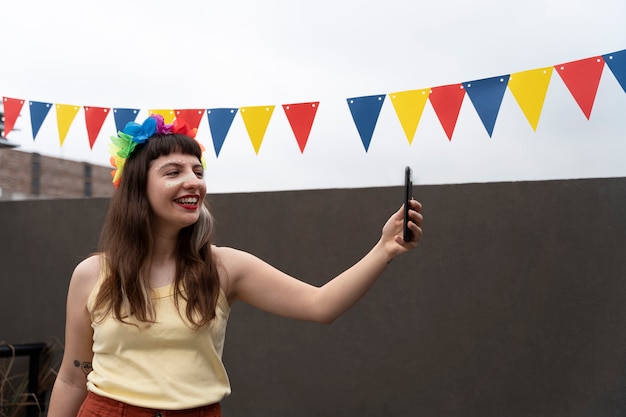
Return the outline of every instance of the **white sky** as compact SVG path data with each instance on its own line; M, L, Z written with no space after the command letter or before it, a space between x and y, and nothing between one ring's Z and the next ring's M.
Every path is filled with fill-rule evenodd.
M609 69L605 67L590 120L586 118L554 71L537 131L533 131L510 92L506 92L491 139L466 95L452 141L448 140L429 102L425 109L412 145L408 142L387 96L367 154L345 103L347 98L446 85L544 67L626 49L626 3L622 0L527 0L523 2L442 0L426 2L391 0L241 1L83 0L2 0L3 59L0 68L0 96L62 104L119 108L204 108L276 105L258 156L254 151L240 115L236 116L219 157L215 157L205 114L197 135L207 148L207 181L210 192L269 191L291 189L344 188L401 185L405 165L413 166L416 184L433 184L625 176L626 96ZM21 150L108 165L108 137L116 131L112 114L107 119L93 150L89 149L82 109L77 115L62 148L59 144L55 110L51 110L33 143L27 103L9 140L21 144ZM301 155L281 104L321 101L305 152Z

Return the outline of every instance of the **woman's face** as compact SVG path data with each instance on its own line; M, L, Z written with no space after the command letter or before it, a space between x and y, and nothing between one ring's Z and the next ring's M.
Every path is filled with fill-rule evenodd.
M200 211L206 192L206 185L204 179L204 172L201 162L194 156L176 152L157 158L151 162L148 175L147 186L147 196L152 212L152 219L153 227L171 229L175 234L181 229L195 223L198 219Z

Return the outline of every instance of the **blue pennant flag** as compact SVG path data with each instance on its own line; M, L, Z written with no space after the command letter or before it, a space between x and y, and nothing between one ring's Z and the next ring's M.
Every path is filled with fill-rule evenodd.
M603 55L603 59L621 86L626 93L626 50L622 50L620 51Z
M206 109L207 119L210 129L216 155L218 157L229 130L238 110L237 108L215 108L215 109Z
M34 141L38 133L40 128L48 114L51 107L52 107L52 103L29 101L30 109L30 113L32 132Z
M372 96L368 96L352 98L348 98L347 101L355 124L359 133L366 152L367 152L373 135L373 133L386 95L374 95Z
M466 82L462 84L490 137L491 137L503 98L505 92L509 81L510 75L501 76Z
M121 131L125 128L126 124L130 122L134 122L138 113L139 113L139 109L119 108L114 108L113 110L115 123L117 132Z

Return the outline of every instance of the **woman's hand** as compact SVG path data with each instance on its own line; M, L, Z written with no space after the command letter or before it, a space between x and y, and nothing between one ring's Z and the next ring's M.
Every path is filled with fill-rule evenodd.
M411 241L405 242L403 238L404 210L404 205L389 218L383 227L382 231L381 242L384 246L388 254L390 261L399 255L413 249L417 246L422 235L422 229L423 217L421 213L422 205L416 200L411 199L409 202L410 206L409 213L410 220L408 226L413 235Z

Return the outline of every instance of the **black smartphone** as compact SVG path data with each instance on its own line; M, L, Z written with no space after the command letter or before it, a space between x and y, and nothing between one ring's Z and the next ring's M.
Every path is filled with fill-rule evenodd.
M406 166L405 170L404 191L404 217L403 238L405 242L411 241L413 237L413 233L408 227L408 222L410 221L409 212L410 207L409 202L412 197L412 171L410 167Z

